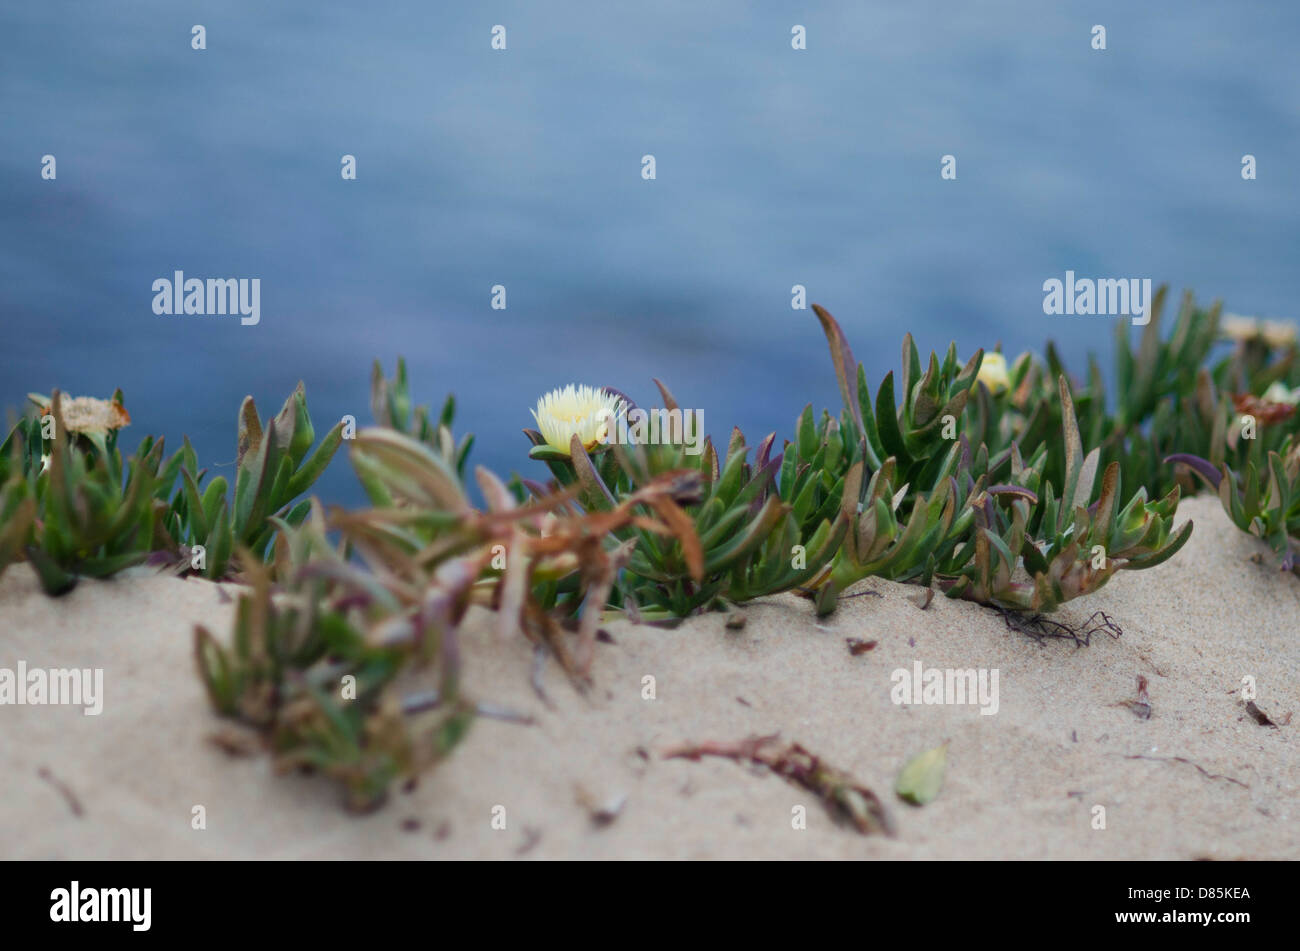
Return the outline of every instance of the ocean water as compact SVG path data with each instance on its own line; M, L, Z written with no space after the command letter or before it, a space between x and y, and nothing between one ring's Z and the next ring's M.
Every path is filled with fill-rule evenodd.
M838 316L873 381L898 364L901 335L911 330L923 350L1001 345L1012 354L1053 338L1076 367L1090 349L1109 355L1113 319L1044 316L1042 282L1055 276L1150 277L1245 313L1295 317L1300 239L1300 6L1274 3L806 3L787 13L774 4L730 2L415 3L139 3L4 3L0 19L0 407L17 407L30 390L106 395L122 386L134 421L126 446L148 432L191 436L203 461L219 472L233 464L236 410L247 393L271 414L301 378L320 432L345 413L367 423L370 362L406 356L416 400L436 404L454 390L461 408L457 428L478 433L474 459L499 471L539 472L520 433L539 394L569 381L611 385L648 402L657 376L723 440L734 423L755 442L768 432L787 433L803 405L835 406L839 396L813 312L791 310L793 284ZM243 327L237 318L154 315L152 282L178 270L190 277L260 279L261 323ZM360 499L348 466L336 465L318 487L329 500ZM356 156L357 180L341 179L342 155ZM941 156L956 156L957 179L940 178ZM792 25L806 27L807 50L791 49ZM506 26L506 50L490 49L493 25ZM1258 179L1242 180L1244 154L1256 156ZM43 155L56 156L57 179L41 179ZM207 49L191 49L192 25L205 26ZM1106 27L1106 50L1091 48L1093 25ZM491 308L491 288L506 287L506 309ZM644 154L655 155L656 179L641 178Z

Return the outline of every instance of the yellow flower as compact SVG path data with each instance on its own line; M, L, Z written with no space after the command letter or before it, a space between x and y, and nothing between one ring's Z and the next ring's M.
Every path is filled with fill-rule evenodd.
M1000 352L985 352L978 372L977 381L985 384L992 394L997 394L1009 388L1009 379L1005 357Z
M583 385L570 384L545 395L539 401L536 409L532 411L540 431L547 445L564 454L569 454L572 435L577 435L585 449L589 450L607 439L611 425L625 409L626 403L622 398L604 389Z
M1224 313L1220 321L1219 329L1222 336L1227 339L1240 342L1261 339L1270 347L1285 348L1295 343L1297 339L1296 325L1288 321L1275 321Z

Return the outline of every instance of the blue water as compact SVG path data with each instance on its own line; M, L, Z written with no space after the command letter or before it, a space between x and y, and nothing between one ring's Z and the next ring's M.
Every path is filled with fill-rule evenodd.
M4 3L0 16L0 404L17 408L27 390L106 394L121 385L135 421L125 444L148 432L190 435L208 465L233 461L236 409L247 392L270 414L301 378L320 431L346 412L367 423L369 363L406 355L417 400L438 404L452 390L462 406L458 429L478 432L475 459L500 471L533 471L520 430L542 391L571 381L612 385L648 402L657 375L722 438L735 422L755 441L770 430L786 433L805 402L835 406L838 394L816 318L789 306L796 282L839 317L873 380L897 364L900 336L911 329L923 348L1038 347L1051 335L1076 367L1090 348L1109 355L1111 320L1044 316L1042 282L1054 276L1147 277L1224 300L1235 311L1294 317L1300 241L1300 5L1270 3L803 3L793 15L771 4L729 2L417 3L196 3ZM179 268L192 277L260 278L262 321L153 315L151 282ZM338 465L319 486L328 499L357 500L352 473ZM957 181L940 180L941 155L957 156ZM341 180L341 155L357 156L358 180ZM807 27L808 50L790 49L792 24ZM41 155L56 155L58 179L40 179ZM190 49L192 24L207 27L207 50ZM508 49L490 50L490 29L505 24ZM1091 50L1091 25L1107 27L1107 50ZM1240 178L1244 153L1258 158L1258 180ZM492 285L506 285L508 309L490 308ZM657 180L640 178L644 153L656 156Z

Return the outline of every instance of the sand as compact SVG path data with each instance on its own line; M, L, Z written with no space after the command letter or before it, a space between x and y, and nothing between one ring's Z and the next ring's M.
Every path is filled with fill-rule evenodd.
M1264 545L1232 528L1214 499L1197 498L1180 507L1197 527L1182 554L1155 570L1120 573L1104 590L1065 606L1060 619L1080 623L1101 609L1123 626L1123 637L1095 636L1088 647L1030 641L989 610L938 596L924 612L909 598L918 588L870 579L822 623L803 599L782 595L747 606L744 629L727 630L720 615L696 618L672 631L613 622L593 664L594 689L580 696L552 663L544 674L552 709L530 687L531 647L522 641L500 642L486 612L472 617L465 632L466 687L475 698L534 715L534 726L482 718L448 761L375 813L357 818L342 810L339 788L323 777L273 775L266 757L232 758L206 740L221 722L211 714L192 663L192 626L197 622L226 634L233 605L218 585L142 575L82 584L62 600L45 599L26 565L0 577L0 667L103 667L104 711L93 718L70 706L0 706L0 858L924 858L1177 859L1300 858L1300 720L1269 729L1247 715L1241 696L1242 677L1255 677L1259 706L1279 721L1300 707L1300 580L1273 569ZM663 759L660 750L685 741L733 741L774 731L801 744L878 792L894 820L896 836L864 836L833 818L811 794L755 767L720 759ZM924 667L999 670L999 711L982 716L977 706L892 703L891 671ZM921 808L900 801L891 790L907 758L947 741L948 769L939 797ZM596 824L583 801L624 803L613 822ZM1149 680L1150 719L1132 712L1139 674ZM875 649L853 657L845 638L876 640ZM206 829L191 828L193 806L205 807ZM655 699L642 698L646 676L654 677ZM798 806L806 811L806 828L794 828Z

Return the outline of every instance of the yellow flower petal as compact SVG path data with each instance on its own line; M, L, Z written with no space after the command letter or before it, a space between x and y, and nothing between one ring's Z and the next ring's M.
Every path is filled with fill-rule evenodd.
M994 395L1009 389L1009 379L1005 357L1000 352L986 352L983 357L977 378L978 382L984 383Z
M612 427L627 405L622 398L604 389L585 385L569 384L542 397L532 412L546 444L557 451L568 454L572 437L577 435L585 449L590 450L598 444L606 441Z

